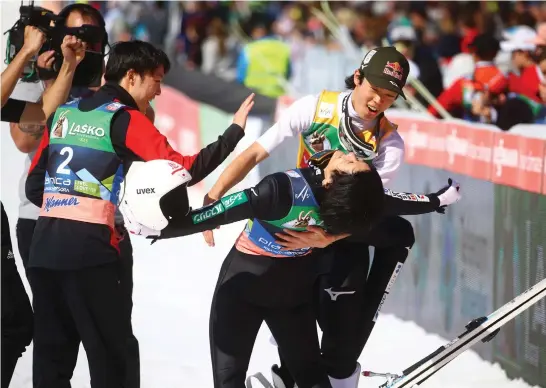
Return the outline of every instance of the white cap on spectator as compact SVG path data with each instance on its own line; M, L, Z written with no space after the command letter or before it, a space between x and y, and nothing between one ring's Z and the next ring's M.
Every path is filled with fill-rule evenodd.
M406 25L400 25L393 27L389 34L391 42L401 41L402 40L411 41L415 41L417 38L415 30L412 26Z
M510 52L518 50L530 51L536 49L536 42L537 32L530 27L526 26L517 26L507 32L504 32L503 36L505 40L500 42L501 51Z

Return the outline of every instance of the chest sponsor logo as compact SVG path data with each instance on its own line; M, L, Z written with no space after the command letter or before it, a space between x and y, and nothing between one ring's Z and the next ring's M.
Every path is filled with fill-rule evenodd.
M304 254L308 252L310 248L303 248L287 251L281 251L284 247L274 242L270 241L265 238L259 236L258 241L258 246L266 251L274 254L278 254L288 256L299 256Z
M318 118L325 119L330 119L334 117L335 108L335 104L323 102L321 102L319 106L318 117Z
M317 153L322 151L332 149L330 141L326 136L325 131L316 131L309 135L305 140L308 146L312 149L313 153Z
M51 133L51 137L54 138L65 138L68 131L68 127L69 125L67 117L69 110L65 110L60 113L57 119L57 120L53 126L53 130Z
M297 219L287 222L282 225L285 228L304 228L310 225L319 225L323 222L318 222L314 215L315 215L312 209L306 213L303 211L300 212Z
M79 205L80 203L76 197L66 198L61 198L49 197L51 198L46 198L46 200L44 206L44 210L47 212L54 208L65 207L74 207Z
M76 135L82 135L86 137L98 138L102 138L105 134L105 130L103 128L94 126L87 124L80 125L73 122L69 130L69 135L75 136Z
M58 177L45 177L45 185L44 192L54 192L69 193L69 187L71 186L72 182L70 179Z

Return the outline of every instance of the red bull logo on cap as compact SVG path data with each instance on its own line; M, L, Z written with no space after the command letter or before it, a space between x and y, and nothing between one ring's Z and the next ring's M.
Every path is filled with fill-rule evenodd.
M397 62L390 62L388 60L383 71L383 73L391 76L399 80L402 80L404 73L404 71L401 65Z

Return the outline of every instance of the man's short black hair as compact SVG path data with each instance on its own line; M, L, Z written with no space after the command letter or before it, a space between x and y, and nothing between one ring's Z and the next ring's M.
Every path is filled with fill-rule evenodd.
M114 45L110 51L105 73L104 77L106 81L118 83L126 75L128 71L132 69L141 76L152 73L162 65L166 74L170 69L170 62L165 52L155 47L151 44L143 41L135 40L136 41L120 42Z
M374 169L365 171L352 174L335 173L331 184L326 190L320 205L320 215L328 232L336 234L343 233L354 233L368 229L381 218L384 210L385 198L384 190L380 176Z
M357 86L354 81L354 74L351 74L345 78L345 86L347 89L354 90L356 87ZM363 72L360 69L359 72L359 76L358 78L360 82L361 85L365 78L365 77Z

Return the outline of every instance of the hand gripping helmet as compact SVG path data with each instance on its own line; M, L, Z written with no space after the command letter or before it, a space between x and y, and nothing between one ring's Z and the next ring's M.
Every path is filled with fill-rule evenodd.
M119 208L124 217L127 226L139 225L155 231L160 231L168 225L170 219L188 214L189 208L189 202L186 187L187 183L191 180L191 176L187 170L179 164L168 160L153 160L146 162L133 162L125 178L120 195L120 201Z

